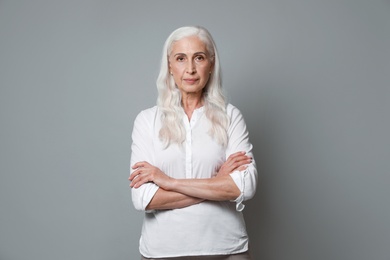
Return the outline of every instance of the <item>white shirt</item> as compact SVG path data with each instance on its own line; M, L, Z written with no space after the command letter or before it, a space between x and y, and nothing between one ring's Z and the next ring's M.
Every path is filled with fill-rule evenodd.
M254 160L244 171L235 171L230 175L241 192L240 196L234 201L207 201L180 209L146 211L145 209L155 194L159 187L153 183L147 183L136 189L132 188L132 200L136 209L144 211L145 215L140 242L140 253L146 257L175 257L179 256L233 254L248 251L248 238L242 213L244 206L242 202L253 197L257 183L257 172ZM186 131L186 139L184 145L171 144L166 150L159 138L159 131L161 127L161 111L156 107L150 108L139 113L135 121L132 136L132 145L131 166L140 161L146 161L162 170L166 174L174 178L209 178L214 176L230 154L240 151L244 151L252 157L252 146L249 142L247 129L243 118L239 110L233 106L229 104L226 109L230 120L228 131L228 146L224 148L211 138L208 132L210 128L210 123L206 116L202 107L194 111L189 122L187 116L183 116L183 120Z

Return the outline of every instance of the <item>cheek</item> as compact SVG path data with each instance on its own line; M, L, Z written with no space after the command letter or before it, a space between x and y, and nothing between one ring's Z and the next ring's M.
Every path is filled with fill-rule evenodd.
M173 79L175 83L176 86L180 86L181 84L181 77L178 73L173 71Z
M171 69L172 73L177 76L177 75L181 75L182 74L184 69L183 70L183 66L172 66Z
M204 78L208 79L210 76L210 74L211 68L207 67L207 68L202 69L202 74Z
M202 74L207 75L205 74L210 74L211 69L212 71L212 66L210 64L206 64L202 66L200 66L200 68L202 72Z

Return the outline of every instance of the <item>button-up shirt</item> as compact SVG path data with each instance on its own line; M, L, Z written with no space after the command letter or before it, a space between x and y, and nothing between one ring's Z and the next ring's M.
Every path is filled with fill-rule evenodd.
M240 196L233 201L205 201L198 204L179 209L147 211L145 209L159 188L155 183L147 183L138 188L132 188L132 200L136 209L146 211L140 240L140 253L146 257L173 257L182 256L232 254L248 251L248 238L242 213L244 206L242 202L254 196L257 183L257 172L254 160L242 171L234 171L230 175L241 192ZM221 166L232 153L243 151L253 158L252 151L252 146L249 140L245 122L239 110L229 103L227 107L227 113L230 122L227 130L228 138L228 143L225 148L209 135L211 124L204 113L204 107L194 110L190 121L183 112L183 122L186 133L185 143L181 144L171 144L167 149L159 138L159 132L161 128L161 112L157 106L140 112L135 120L132 136L132 142L131 166L140 161L145 161L157 167L170 177L181 179L186 178L210 178L215 176Z

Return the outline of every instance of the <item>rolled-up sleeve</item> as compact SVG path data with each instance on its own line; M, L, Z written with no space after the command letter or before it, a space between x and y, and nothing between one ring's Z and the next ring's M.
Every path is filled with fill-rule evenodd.
M230 175L235 183L239 189L241 193L234 201L236 202L236 211L241 211L245 208L243 202L252 198L256 191L257 183L258 179L258 175L255 162L252 151L253 146L249 141L249 137L246 125L243 117L240 111L236 108L230 105L231 110L229 114L230 118L230 125L228 131L229 141L226 153L226 159L233 153L241 151L245 151L247 155L251 156L253 159L251 163L247 165L247 169L240 171L233 171Z
M145 161L149 163L153 164L154 161L152 149L153 149L153 140L152 136L153 128L153 121L148 114L149 111L143 111L139 113L134 122L133 130L132 135L131 156L130 163L130 173L133 171L132 166L136 163L141 161ZM150 202L157 191L159 187L153 183L145 183L140 188L131 188L131 195L133 204L136 210L145 211L146 207Z

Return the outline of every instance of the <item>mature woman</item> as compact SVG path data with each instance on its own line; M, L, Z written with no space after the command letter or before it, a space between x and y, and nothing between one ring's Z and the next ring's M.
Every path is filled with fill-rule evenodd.
M140 242L140 251L143 259L250 259L248 251L248 238L242 213L244 201L254 196L257 182L257 173L245 123L239 110L226 102L222 94L220 66L216 46L209 32L201 27L184 27L176 30L168 37L164 46L160 71L157 82L158 94L157 106L143 111L138 115L134 123L131 162L132 173L129 178L132 189L132 198L135 208L145 212L144 220Z

